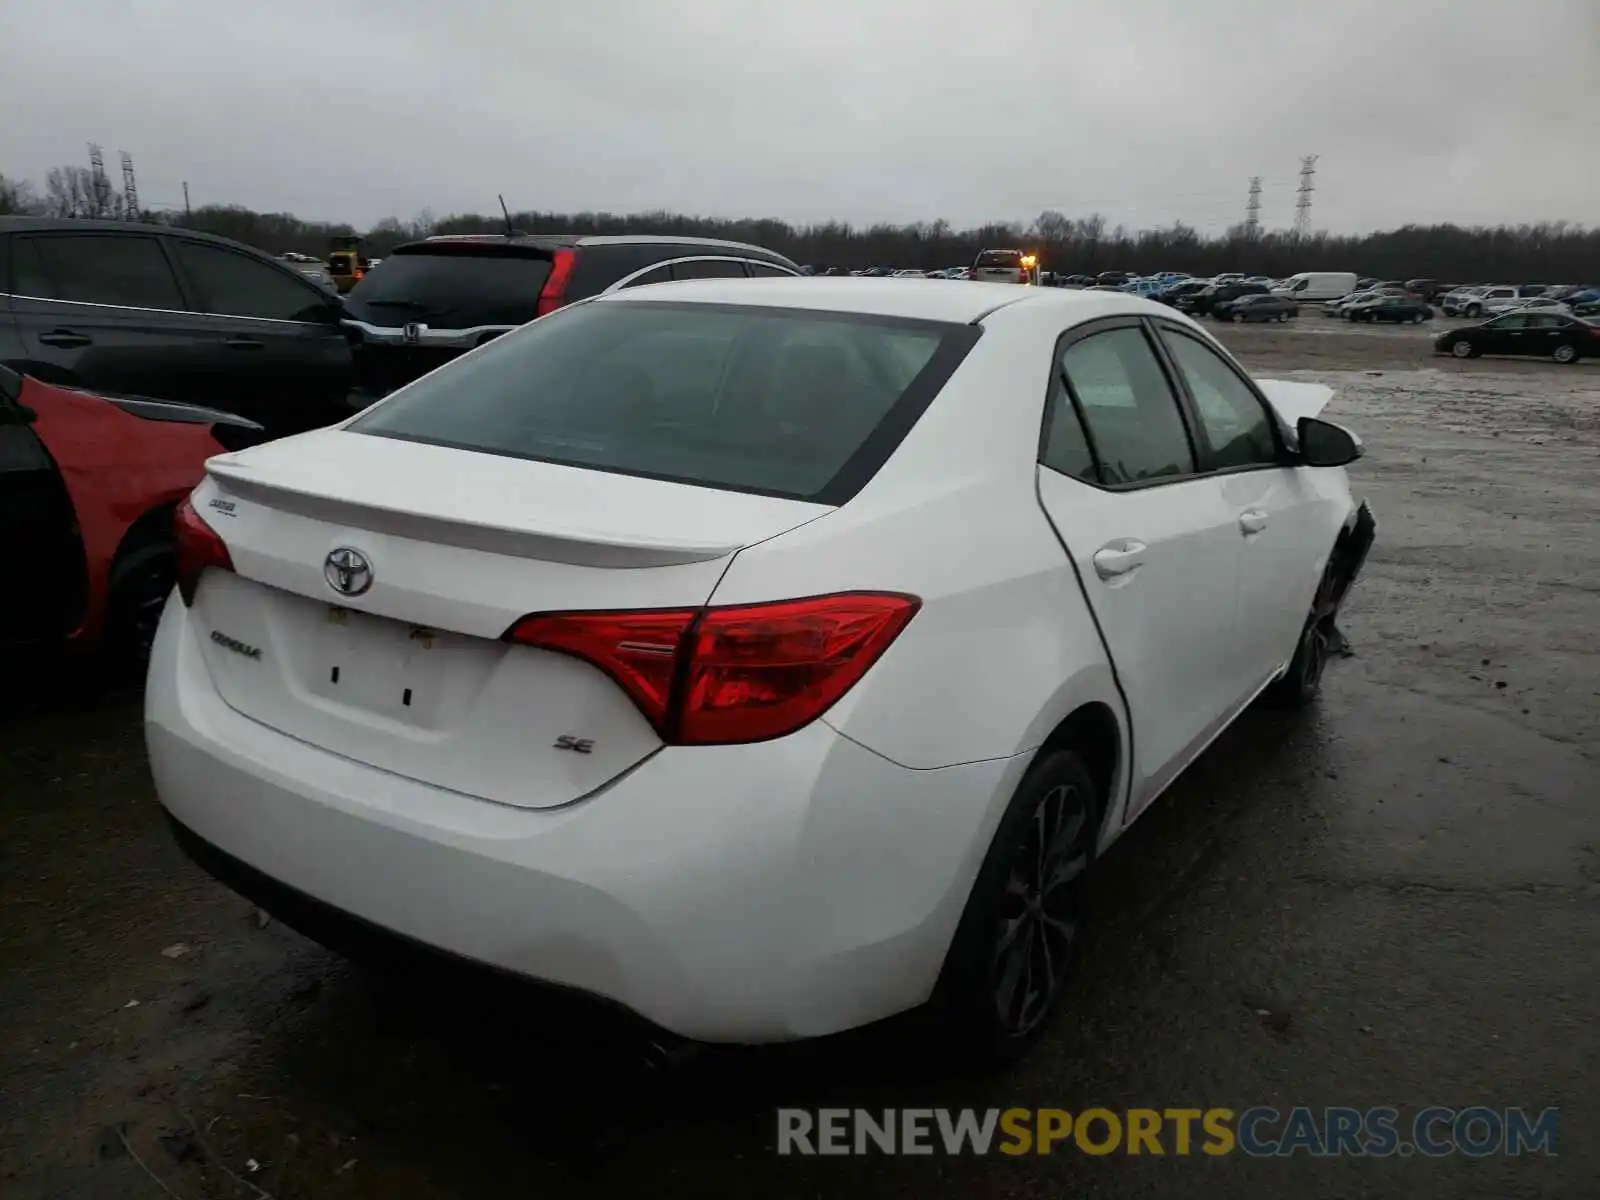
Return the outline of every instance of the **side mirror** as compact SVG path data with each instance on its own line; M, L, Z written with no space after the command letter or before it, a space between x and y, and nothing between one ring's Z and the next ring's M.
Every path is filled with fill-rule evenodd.
M1358 459L1364 454L1360 440L1350 431L1339 425L1311 417L1301 417L1297 423L1296 430L1301 460L1305 465L1321 467L1342 467Z

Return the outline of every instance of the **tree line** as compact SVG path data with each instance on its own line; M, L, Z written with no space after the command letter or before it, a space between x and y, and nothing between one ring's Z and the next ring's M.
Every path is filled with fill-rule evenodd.
M814 267L931 269L970 264L982 249L1014 247L1037 253L1044 268L1067 274L1120 270L1143 274L1169 270L1205 276L1233 270L1279 277L1306 270L1347 270L1383 278L1425 277L1460 282L1600 282L1600 231L1563 221L1509 226L1410 225L1366 234L1296 236L1286 231L1252 233L1240 225L1210 237L1181 222L1157 229L1131 230L1098 214L1074 218L1053 210L1041 213L1032 223L996 223L960 230L945 221L860 226L837 221L797 225L773 218L713 218L660 211L626 214L595 212L560 213L532 210L511 213L511 226L519 230L591 234L649 233L724 238L757 244ZM87 167L53 167L42 188L0 175L0 212L83 218L138 219L195 229L232 238L276 255L294 251L323 256L334 236L361 235L366 253L377 258L403 243L438 233L498 232L507 228L504 216L466 213L440 217L426 210L408 221L389 216L364 231L349 224L305 220L289 213L259 213L240 205L203 205L185 212L131 213L125 198L106 176L94 176Z

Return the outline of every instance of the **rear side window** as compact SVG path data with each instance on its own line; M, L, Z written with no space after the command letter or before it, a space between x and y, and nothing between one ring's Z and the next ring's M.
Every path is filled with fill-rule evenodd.
M15 238L13 269L18 293L56 300L118 306L181 311L186 308L176 280L159 242L153 236L68 234Z
M315 289L266 264L234 251L206 244L181 239L176 242L177 255L189 281L198 293L198 308L212 313L283 321L310 322L329 309L329 300Z
M973 326L742 306L608 301L563 309L409 386L346 428L355 431L594 469L832 504L844 503L881 466L980 334Z
M509 253L492 243L458 243L445 250L442 244L421 252L394 253L372 268L350 294L350 298L383 308L390 307L405 320L422 319L438 327L459 329L491 324L518 325L532 320L537 314L538 297L552 269L549 254Z
M745 264L750 277L794 277L792 272L770 264L754 262L749 262Z
M641 273L623 285L628 288L672 281L673 275L671 265L664 264Z
M711 278L745 278L745 271L742 263L733 260L704 258L687 260L673 264L673 279L680 280Z
M1153 350L1141 329L1121 328L1091 335L1068 345L1058 363L1065 384L1087 431L1095 461L1095 475L1099 483L1114 486L1194 473L1196 463L1180 409Z

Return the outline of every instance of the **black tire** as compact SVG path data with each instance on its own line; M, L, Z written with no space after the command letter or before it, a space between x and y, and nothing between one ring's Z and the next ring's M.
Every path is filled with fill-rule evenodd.
M1482 306L1478 304L1472 304L1467 306L1463 314L1469 318L1476 318L1482 315Z
M1468 358L1477 357L1479 352L1470 341L1464 338L1457 338L1451 345L1451 354L1457 358Z
M1336 549L1317 591L1293 655L1283 677L1270 684L1264 695L1269 703L1278 707L1295 709L1308 707L1317 699L1326 665L1335 639L1334 623L1337 613L1337 591L1332 572L1341 558Z
M1551 357L1555 362L1565 365L1575 364L1581 356L1576 346L1569 343L1563 343L1555 348Z
M103 644L105 664L116 675L131 678L143 676L164 605L176 579L176 551L170 539L158 536L124 550L113 565L107 586L107 606Z
M1083 938L1083 880L1092 861L1103 807L1096 785L1082 758L1072 749L1057 749L1041 755L1028 769L1005 813L978 874L944 965L931 1008L942 1045L959 1061L978 1066L1003 1064L1019 1058L1034 1043L1071 978Z

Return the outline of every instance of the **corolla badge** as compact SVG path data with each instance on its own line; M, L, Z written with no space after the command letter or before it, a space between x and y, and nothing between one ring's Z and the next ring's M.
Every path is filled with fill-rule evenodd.
M373 574L370 563L362 553L350 547L339 547L330 552L325 560L324 573L326 581L336 592L346 596L358 596L363 594L372 586Z

